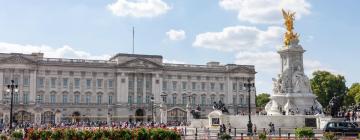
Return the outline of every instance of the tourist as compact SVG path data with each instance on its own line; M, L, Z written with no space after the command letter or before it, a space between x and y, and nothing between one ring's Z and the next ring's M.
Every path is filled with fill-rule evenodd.
M231 125L232 124L228 123L229 128L228 131L230 135L231 132Z
M269 135L272 135L272 122L270 122L269 125Z
M255 124L254 125L253 129L255 129L253 131L256 136L257 134L257 128Z

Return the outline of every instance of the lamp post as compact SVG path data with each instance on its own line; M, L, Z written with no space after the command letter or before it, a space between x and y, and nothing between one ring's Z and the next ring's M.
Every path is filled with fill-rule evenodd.
M253 135L252 127L253 125L251 121L251 88L254 87L254 83L251 83L251 79L249 77L248 82L247 84L243 84L248 88L248 118L249 118L247 126L248 131L248 135L250 136Z
M14 80L11 80L11 84L9 85L7 85L7 89L6 91L11 94L10 97L10 125L9 129L12 130L13 116L12 117L13 111L13 96L14 92L17 93L18 91L18 85L15 84Z

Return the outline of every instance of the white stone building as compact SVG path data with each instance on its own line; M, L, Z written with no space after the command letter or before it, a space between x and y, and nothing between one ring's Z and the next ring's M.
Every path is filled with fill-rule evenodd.
M47 123L62 120L70 120L74 121L85 120L151 120L153 113L156 120L160 118L159 105L162 101L161 95L166 95L167 121L183 121L187 120L186 105L190 100L190 105L194 108L198 103L201 107L204 115L211 111L213 102L221 100L226 104L232 114L243 112L247 111L248 91L243 85L249 78L254 82L256 72L253 65L237 65L233 64L221 65L217 62L210 62L205 65L177 64L163 63L162 56L154 55L124 54L120 53L107 60L66 59L62 58L44 58L42 53L25 54L13 53L0 53L0 86L2 90L0 98L0 112L1 122L9 122L10 111L10 94L6 92L7 86L12 79L19 87L19 92L14 94L14 107L13 111L14 121L19 123L26 122ZM255 111L255 87L251 92L251 106ZM154 105L150 98L154 97Z

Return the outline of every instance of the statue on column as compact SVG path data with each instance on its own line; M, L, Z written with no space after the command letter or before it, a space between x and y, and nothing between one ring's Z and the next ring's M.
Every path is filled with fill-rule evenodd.
M201 113L201 109L199 105L198 104L195 110L191 110L191 112L190 112L193 116L194 119L200 119Z
M327 108L329 110L327 111L331 113L329 114L333 117L337 117L337 114L340 110L341 105L340 104L340 97L336 96L334 96L329 102L329 104Z
M221 113L229 113L228 109L226 108L224 102L223 104L221 100L220 99L219 103L214 102L213 105L213 109L215 110L219 110L223 112Z

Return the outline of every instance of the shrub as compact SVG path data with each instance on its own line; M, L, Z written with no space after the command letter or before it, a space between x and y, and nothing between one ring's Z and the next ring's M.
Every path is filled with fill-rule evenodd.
M266 140L267 137L265 133L260 133L259 135L259 139L262 140Z
M298 138L310 138L314 137L315 133L313 132L312 128L298 128L296 129L295 130L295 136Z
M324 132L323 134L324 140L336 140L337 138L336 139L335 133L331 132Z
M135 129L136 135L136 139L138 140L142 140L149 139L150 138L148 132L145 128L141 128L139 129Z
M47 140L49 137L50 139L50 137L52 133L52 131L46 130L45 131L41 131L40 134L40 136L41 140Z
M12 138L17 139L22 139L23 137L23 133L20 131L14 131L11 135Z
M65 129L63 133L63 136L64 140L72 140L73 137L77 135L75 135L75 130L73 129Z
M7 140L8 138L6 135L0 134L0 140Z
M31 128L27 134L28 139L31 140L38 140L40 137L40 135L39 131L32 129Z
M220 139L223 140L230 140L232 138L229 134L223 133L220 135Z
M61 140L62 138L62 131L61 133L62 130L57 129L53 131L50 137L51 139L52 140Z

